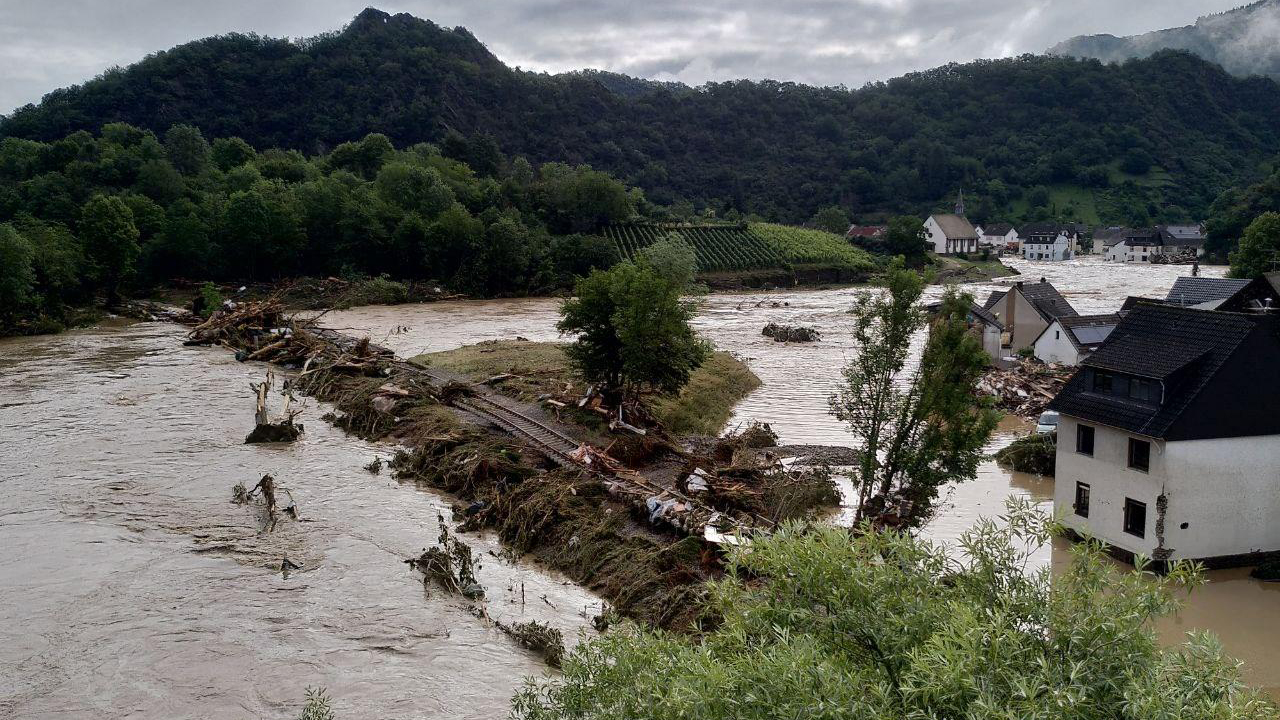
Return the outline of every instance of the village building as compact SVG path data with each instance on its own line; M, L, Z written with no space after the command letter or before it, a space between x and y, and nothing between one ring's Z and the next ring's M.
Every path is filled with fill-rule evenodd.
M1035 342L1048 326L1058 318L1079 316L1077 312L1053 285L1041 278L1039 282L1017 282L1009 291L992 293L983 305L1005 327L1002 339L1002 354L1011 354L1034 346Z
M1123 240L1111 246L1106 252L1106 260L1118 262L1141 262L1150 263L1166 261L1175 257L1192 259L1203 256L1205 239L1201 226L1167 226L1126 230Z
M968 329L981 339L983 348L992 360L1000 360L1004 354L1002 347L1002 337L1005 327L990 311L976 303L972 303L967 316ZM926 310L931 314L937 314L942 304L938 302L926 306Z
M1138 303L1122 320L1047 407L1060 413L1057 436L1054 508L1071 531L1103 540L1122 558L1142 554L1158 561L1197 559L1212 567L1250 564L1280 549L1280 379L1280 313L1229 313L1161 304Z
M950 255L977 252L979 244L979 236L977 228L966 218L963 197L961 192L956 205L954 214L932 214L924 223L926 238L936 255Z
M887 231L887 226L879 225L858 225L854 224L849 227L846 234L846 238L852 241L870 241L883 239Z
M1107 260L1114 260L1110 253L1113 247L1123 242L1127 234L1132 232L1132 228L1114 227L1100 228L1093 232L1091 253L1102 256Z
M1020 250L1020 238L1017 230L1013 225L1005 223L996 223L983 226L978 228L980 246L1002 251L1008 250L1015 251Z
M1091 355L1108 337L1120 320L1120 315L1115 314L1057 317L1041 334L1034 342L1035 357L1047 363L1057 363L1069 366L1075 366Z
M1070 227L1052 223L1035 223L1023 227L1021 235L1022 243L1022 257L1027 260L1044 261L1060 261L1072 259L1075 255L1075 248L1080 236Z
M1280 308L1280 273L1273 273L1261 278L1245 279L1194 277L1179 277L1163 301L1168 304L1203 309L1243 312L1255 311L1270 308Z

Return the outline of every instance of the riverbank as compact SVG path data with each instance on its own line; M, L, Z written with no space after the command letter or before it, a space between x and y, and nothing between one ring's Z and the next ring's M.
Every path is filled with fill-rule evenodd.
M446 351L419 355L411 359L424 365L462 374L474 382L483 382L505 395L526 402L535 402L542 396L584 394L588 385L570 365L562 343L516 340L491 340ZM675 396L655 396L649 399L650 409L667 432L677 435L718 435L731 416L735 406L762 383L747 365L730 353L717 350L693 373L688 384ZM600 425L598 417L588 413L596 427Z

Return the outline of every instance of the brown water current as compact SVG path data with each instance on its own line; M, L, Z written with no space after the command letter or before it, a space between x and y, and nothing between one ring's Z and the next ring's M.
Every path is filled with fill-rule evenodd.
M108 325L52 337L0 340L0 611L0 718L283 718L295 716L305 686L325 686L342 720L397 718L501 718L523 676L547 673L542 662L469 613L466 602L425 588L400 560L435 542L438 512L448 517L450 498L364 471L366 462L392 449L346 436L318 419L327 408L310 402L302 418L307 430L302 442L284 447L242 445L253 415L248 382L261 380L262 364L237 364L225 350L181 347L182 329L161 323ZM738 407L733 424L757 419L771 423L786 443L849 443L843 428L826 414L827 400L853 347L844 313L862 289L710 296L702 299L696 326L718 345L745 357L765 384ZM325 324L369 335L407 355L500 338L556 339L557 300L533 299L362 308L329 314ZM1215 630L1253 684L1280 689L1280 588L1251 581L1243 571L1227 571L1192 596L1184 612L1159 627L1170 641L1193 627ZM535 566L501 560L493 538L463 535L481 555L490 614L505 621L535 619L552 623L572 639L600 607L597 597ZM1186 268L1122 266L1086 260L1055 264L1012 262L1030 281L1047 275L1082 313L1114 311L1129 294L1161 297ZM981 516L997 515L1008 494L1026 495L1048 506L1054 481L1010 473L987 462L976 480L952 490L945 510L928 529L930 536L949 542ZM262 535L262 509L229 503L234 483L252 484L268 471L293 492L302 518ZM778 346L759 332L770 321L820 326L825 339L813 345ZM1002 422L993 451L1027 430L1025 421ZM1042 549L1041 562L1064 562L1065 544ZM304 567L284 578L279 565L285 556ZM1011 280L969 288L979 296Z
M436 542L438 512L449 518L449 498L364 471L363 465L393 449L347 437L318 418L326 409L312 402L303 414L305 438L290 446L243 446L253 420L249 382L261 379L264 365L237 363L225 349L183 348L180 327L148 322L93 328L57 336L0 341L0 651L0 718L295 718L305 686L326 686L341 719L505 717L510 696L526 676L545 675L544 663L468 612L468 603L424 584L401 560ZM479 576L489 593L489 613L498 620L551 622L573 640L600 606L593 595L531 565L498 559L499 544L490 538L465 535L483 563ZM290 490L300 510L300 521L283 520L273 533L263 534L263 509L229 502L236 482L252 485L267 471ZM284 556L303 567L284 576L279 570Z
M827 414L827 399L840 380L840 371L855 350L845 313L865 288L714 295L698 299L697 329L717 345L744 358L763 381L763 386L738 405L730 426L757 420L770 423L785 443L846 445L851 442L843 426ZM454 302L409 306L359 308L327 315L326 324L369 334L405 355L448 349L484 340L522 336L532 340L563 340L555 329L559 301L551 299ZM1230 654L1244 661L1247 680L1280 696L1280 586L1255 582L1239 571L1211 572L1209 584L1193 593L1181 614L1160 624L1163 638L1174 643L1191 629L1208 629L1218 634ZM1081 314L1115 312L1129 295L1163 298L1177 277L1190 273L1189 267L1106 263L1094 257L1057 263L1005 260L1022 275L964 287L979 300L1018 281L1034 282L1043 277L1055 285ZM928 537L951 543L980 517L998 517L1011 494L1030 498L1051 512L1054 480L1012 472L986 461L974 481L949 489L946 506L925 531ZM816 326L824 332L822 342L805 345L780 345L760 334L767 322ZM992 453L1030 430L1030 423L1011 416L1002 422L989 447ZM1036 559L1043 564L1066 558L1065 544L1039 549ZM1224 267L1202 267L1202 276L1222 277ZM925 299L937 299L943 289L928 288Z

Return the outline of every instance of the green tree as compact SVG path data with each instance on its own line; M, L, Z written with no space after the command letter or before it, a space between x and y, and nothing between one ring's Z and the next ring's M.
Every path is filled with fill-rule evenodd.
M541 167L541 180L538 190L548 225L556 233L593 232L605 225L630 219L635 209L635 202L621 183L605 173L593 170L587 166L571 167L562 163L547 163Z
M11 326L31 307L36 304L35 286L36 278L33 266L34 253L28 241L11 224L0 224L0 326Z
M811 220L813 226L818 229L837 234L844 235L848 230L850 223L848 215L842 207L833 205L824 208L818 211Z
M926 256L927 243L923 223L919 218L912 216L898 216L890 219L885 234L884 246L889 254L895 256L902 256L908 263L915 264Z
M128 205L119 197L98 194L93 196L82 208L78 232L85 245L86 253L95 266L101 287L106 291L108 303L118 303L121 284L133 274L140 252L139 233Z
M434 169L398 162L391 162L381 168L375 181L379 193L383 199L407 211L417 212L426 218L433 218L454 203L454 195Z
M571 361L588 381L602 384L607 392L652 391L675 392L686 384L692 371L701 365L709 353L707 345L697 337L690 325L693 309L680 300L681 288L645 265L624 261L606 271L596 270L577 283L576 296L563 304L558 329L562 332L579 333L579 338L565 350Z
M210 156L210 146L199 129L190 125L178 124L170 127L165 134L165 151L169 161L183 175L194 176L203 171L208 164Z
M1256 218L1245 230L1240 242L1238 250L1230 254L1230 276L1236 278L1254 278L1270 272L1280 270L1280 212L1266 212Z
M513 700L513 717L524 720L736 720L752 718L1062 720L1259 720L1276 717L1277 707L1241 683L1237 664L1223 657L1218 641L1206 634L1192 634L1183 645L1162 651L1151 622L1176 610L1178 595L1202 581L1193 569L1180 565L1167 575L1118 570L1095 541L1076 545L1057 576L1047 567L1029 571L1033 554L1057 529L1022 499L1010 502L1002 522L983 519L962 536L957 554L906 533L864 530L852 536L840 527L791 525L730 551L726 579L710 586L710 610L717 622L700 636L680 636L629 627L580 643L564 662L560 679L528 684Z
M213 141L210 154L214 165L224 172L251 162L256 158L256 152L253 147L239 137L218 138Z
M983 456L982 450L999 416L975 396L974 387L989 361L978 337L969 332L966 319L972 299L949 289L931 326L923 309L918 304L925 281L897 258L887 271L885 293L864 293L852 309L853 335L860 350L844 371L844 386L830 398L831 413L847 424L860 451L853 484L858 494L857 521L873 518L892 511L907 525L920 525L930 517L940 487L949 482L971 481ZM929 327L923 353L915 368L907 371L913 336Z
M683 291L691 285L698 269L696 251L680 233L672 233L645 248L639 254L638 260L654 270L661 276L674 284Z
M181 197L184 191L185 183L181 173L167 161L158 159L145 162L139 169L134 186L138 192L166 206Z

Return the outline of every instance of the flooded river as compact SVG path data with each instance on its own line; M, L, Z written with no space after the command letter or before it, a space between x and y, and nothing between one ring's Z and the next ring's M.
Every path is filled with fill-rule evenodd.
M448 516L448 498L363 471L366 462L390 449L345 436L318 419L326 409L313 403L302 415L308 430L302 442L282 449L242 445L253 412L247 383L260 379L261 366L237 363L223 350L182 347L179 328L149 323L87 329L53 337L0 340L0 548L0 718L292 717L305 686L326 686L342 720L407 717L500 718L522 677L547 672L540 662L470 614L464 603L425 588L400 560L435 542L438 512ZM848 444L848 436L826 412L826 401L852 348L844 313L861 289L714 296L703 299L696 325L719 346L745 358L765 383L738 408L733 422L769 421L787 443ZM557 300L536 299L361 308L327 315L326 324L368 334L406 356L497 338L556 339ZM1242 571L1219 572L1161 632L1173 640L1191 627L1215 630L1257 686L1280 687L1280 588L1250 581ZM573 637L599 607L596 597L543 571L483 553L481 580L490 592L489 614L504 620L535 619L551 622ZM1082 313L1114 311L1129 294L1161 297L1184 268L1120 266L1087 260L1056 264L1012 262L1030 280L1047 275ZM976 481L957 488L928 533L949 541L981 515L997 514L1010 493L1049 503L1053 481L1005 472L988 462ZM261 535L261 510L228 502L235 482L251 484L268 471L292 491L302 518ZM818 325L825 333L821 344L782 347L759 335L769 321ZM1027 430L1024 422L1007 419L991 446L994 450ZM1064 562L1065 545L1043 549L1042 562ZM285 577L278 570L286 555L305 569ZM492 538L466 537L476 549L499 551ZM980 296L1004 283L971 287Z
M421 717L504 718L510 695L526 676L546 673L543 663L470 614L465 603L425 587L401 560L436 542L438 513L449 516L448 499L365 471L362 466L390 449L347 437L318 418L326 410L313 404L301 416L307 430L302 442L282 448L241 444L253 421L249 382L262 379L263 365L237 363L222 349L184 348L178 326L150 323L80 330L59 336L0 341L0 616L0 718L295 718L305 686L325 686L343 720ZM534 619L552 623L573 638L599 604L591 594L533 567L510 564L486 552L500 550L495 540L466 536L482 557L481 581L489 591L489 614L506 622ZM282 521L274 533L262 534L262 508L229 503L235 482L251 486L267 471L292 492L302 521ZM303 567L285 578L279 570L284 556Z

